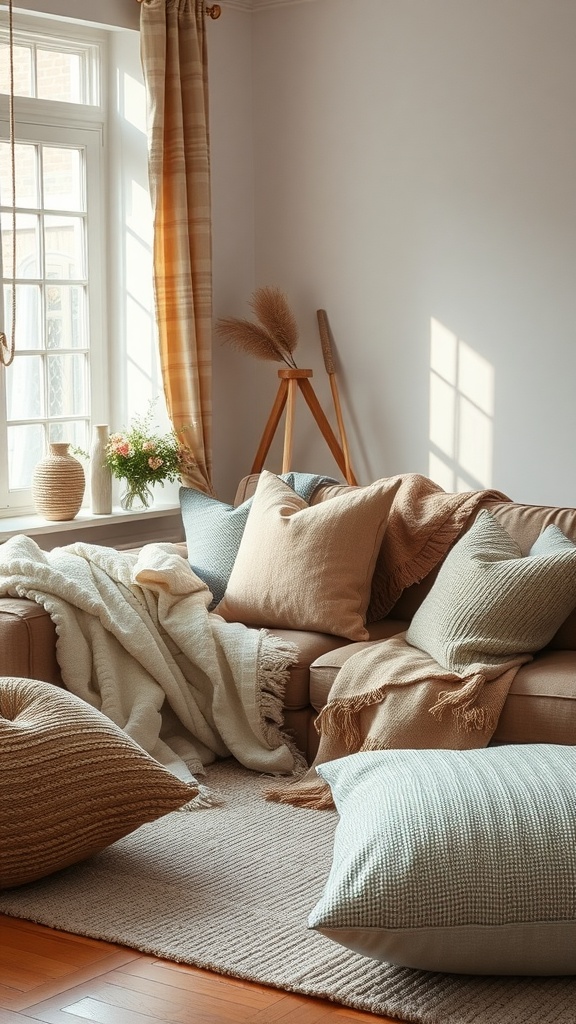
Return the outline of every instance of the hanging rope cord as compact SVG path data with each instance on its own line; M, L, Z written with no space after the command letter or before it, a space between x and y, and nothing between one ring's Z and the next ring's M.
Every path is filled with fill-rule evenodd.
M12 363L15 353L16 307L16 186L15 161L15 128L14 105L14 56L13 33L13 0L8 1L9 26L9 139L11 166L12 232L12 282L11 305L11 327L9 340L4 331L0 331L0 361L4 366L8 366Z

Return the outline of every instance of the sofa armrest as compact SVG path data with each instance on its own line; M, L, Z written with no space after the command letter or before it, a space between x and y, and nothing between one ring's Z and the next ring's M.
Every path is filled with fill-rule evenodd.
M38 679L57 684L62 685L60 670L56 657L56 631L53 621L41 605L26 599L3 597L0 600L0 675Z

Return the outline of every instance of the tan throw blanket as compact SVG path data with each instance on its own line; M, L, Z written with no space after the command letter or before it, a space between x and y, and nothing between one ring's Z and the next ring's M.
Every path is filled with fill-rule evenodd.
M315 766L359 751L390 748L401 749L466 749L486 746L492 737L511 684L520 666L531 659L531 655L524 655L496 666L487 666L466 676L445 670L427 654L408 644L403 633L387 640L363 648L349 658L339 671L330 694L330 699L316 721L320 736L319 750L312 767L300 781L290 785L271 788L267 792L268 800L321 809L334 807L329 786L316 775Z
M461 749L486 746L491 738L514 676L522 664L532 659L527 654L496 666L475 666L475 671L466 676L447 671L425 653L406 643L405 633L361 649L347 660L336 677L328 703L315 722L321 741L313 766L298 783L273 787L266 793L270 800L319 808L334 807L329 788L316 774L315 765L362 750L393 748L428 748ZM398 484L374 575L369 620L386 616L405 588L421 580L440 562L476 511L493 503L511 500L499 491L487 490L450 494L443 491L434 482L415 473L397 478ZM322 489L322 497L341 492L342 488ZM388 489L395 478L381 481Z

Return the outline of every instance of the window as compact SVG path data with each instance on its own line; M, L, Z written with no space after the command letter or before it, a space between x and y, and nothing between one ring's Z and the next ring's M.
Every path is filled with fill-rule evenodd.
M10 337L14 295L16 315L16 352L13 364L3 372L0 426L4 463L1 467L0 508L29 507L32 472L52 441L66 440L87 449L93 404L106 407L106 395L93 393L100 383L92 372L91 338L104 330L97 320L103 301L101 275L98 270L102 245L101 213L103 202L100 167L103 127L99 88L103 46L92 43L71 47L65 39L33 37L29 32L14 31L14 81L15 103L15 148L13 165L8 121L0 121L0 227L5 331ZM0 31L0 89L9 91L8 45ZM14 222L12 170L13 166L16 195ZM16 248L16 277L13 273L14 244Z
M126 28L96 29L78 22L19 13L14 15L16 174L16 278L12 279L13 230L11 162L8 109L8 21L0 21L0 325L9 334L13 293L16 300L16 356L10 368L0 367L0 517L32 511L31 473L51 441L66 440L87 451L94 423L109 423L111 430L123 428L135 413L146 413L150 400L160 399L155 407L160 430L168 426L161 384L153 303L152 266L152 219L148 186L145 104L138 31ZM174 500L174 485L166 485L161 499Z

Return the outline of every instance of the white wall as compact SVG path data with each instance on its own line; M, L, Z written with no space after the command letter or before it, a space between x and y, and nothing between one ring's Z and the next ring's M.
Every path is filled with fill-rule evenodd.
M209 57L213 252L213 294L215 318L222 315L245 315L245 302L254 291L254 170L252 68L252 14L248 11L226 6L219 21L207 21ZM220 499L232 501L239 478L250 471L264 412L254 412L261 366L248 365L245 357L220 343L215 336L213 358L213 418L214 484Z
M317 334L315 309L326 308L333 332L337 375L356 473L363 483L384 475L414 471L431 475L449 489L494 485L520 501L576 505L576 405L573 396L576 362L576 63L573 58L576 6L569 0L345 0L253 0L224 0L221 19L208 23L210 63L215 315L248 315L248 298L256 285L275 284L287 292L302 329L296 360L314 370L313 383L334 426L333 411ZM220 497L230 500L239 477L248 472L277 389L276 366L230 350L214 338L214 479ZM295 468L340 475L304 403L297 405ZM98 5L99 21L136 27L139 10L136 0L108 0ZM93 5L67 0L22 0L21 7L95 18ZM281 431L268 466L280 469Z
M221 134L250 123L239 93L246 87L246 18L252 24L255 187L255 284L274 284L287 291L302 328L297 361L314 369L314 382L327 411L333 416L316 329L316 308L326 307L334 336L339 381L356 472L363 483L383 475L414 471L432 475L447 487L495 486L520 501L576 505L576 405L574 401L576 306L576 65L573 54L576 6L566 0L481 0L313 0L307 3L261 4L248 16L226 8L211 32L211 84L214 101L215 313L245 314L250 293L249 252L229 262L228 229L237 237L251 201L247 173L237 205L222 218L225 181L238 184L235 164ZM247 356L228 355L226 385L216 341L215 415L220 422L214 459L228 492L251 460L277 387L274 364L258 364ZM337 470L305 407L298 408L295 468L333 473ZM435 405L430 425L432 333ZM223 34L238 31L237 47ZM457 404L461 423L448 418ZM457 353L461 377L453 377Z

